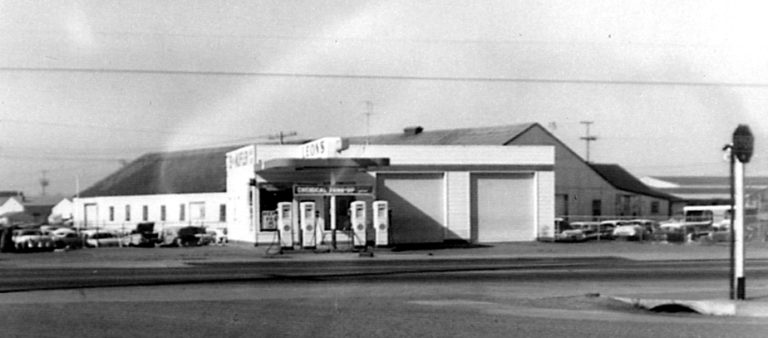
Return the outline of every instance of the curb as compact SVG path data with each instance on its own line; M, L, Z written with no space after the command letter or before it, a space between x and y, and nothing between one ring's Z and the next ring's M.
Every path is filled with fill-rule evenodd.
M635 307L655 312L684 312L682 310L687 310L704 315L715 316L733 316L756 317L768 317L768 303L763 302L759 302L724 300L706 300L696 301L690 300L656 299L628 298L622 297L610 297L610 299L631 305ZM672 311L666 310L673 308L678 309L678 311Z

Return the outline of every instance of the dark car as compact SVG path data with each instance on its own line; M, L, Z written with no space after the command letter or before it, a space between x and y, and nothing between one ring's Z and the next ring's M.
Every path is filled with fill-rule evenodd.
M164 246L194 246L207 245L214 241L214 237L208 234L207 230L203 227L197 226L185 226L183 227L168 227L163 229L159 242Z
M15 226L4 226L0 228L0 252L12 252L16 250L15 244L13 240L13 232L19 228Z
M210 244L213 240L212 236L208 234L207 230L203 227L193 226L189 226L187 227L183 227L179 229L178 234L177 240L180 246L197 246L206 245Z
M570 226L569 222L562 218L555 218L555 242L578 242L583 241L587 239L584 233L581 229L576 229Z
M155 226L155 222L144 222L137 224L136 228L130 233L127 242L128 246L153 247L160 243L159 234L154 231Z

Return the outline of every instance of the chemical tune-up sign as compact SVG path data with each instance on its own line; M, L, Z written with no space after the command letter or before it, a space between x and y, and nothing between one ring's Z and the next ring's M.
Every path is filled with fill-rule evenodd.
M294 195L301 195L305 196L310 195L320 196L335 195L369 195L373 194L373 186L357 185L294 185Z

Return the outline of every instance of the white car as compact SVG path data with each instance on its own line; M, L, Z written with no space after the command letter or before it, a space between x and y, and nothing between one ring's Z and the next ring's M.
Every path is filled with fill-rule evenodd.
M643 226L635 224L629 225L623 225L619 226L613 230L612 236L617 239L638 240L645 240L648 236L648 232Z
M12 240L17 251L34 251L55 250L55 245L52 236L48 235L37 229L20 229L14 231Z
M124 246L125 244L123 239L112 233L108 232L96 232L85 237L85 245L89 247L113 247Z

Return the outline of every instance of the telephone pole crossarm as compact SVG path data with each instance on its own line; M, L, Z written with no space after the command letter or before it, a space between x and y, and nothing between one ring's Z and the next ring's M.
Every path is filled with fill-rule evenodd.
M585 136L580 138L580 139L585 141L586 143L586 162L590 162L590 142L596 141L598 137L590 135L590 125L593 124L593 121L581 121L580 123L585 125L586 129L586 134Z

